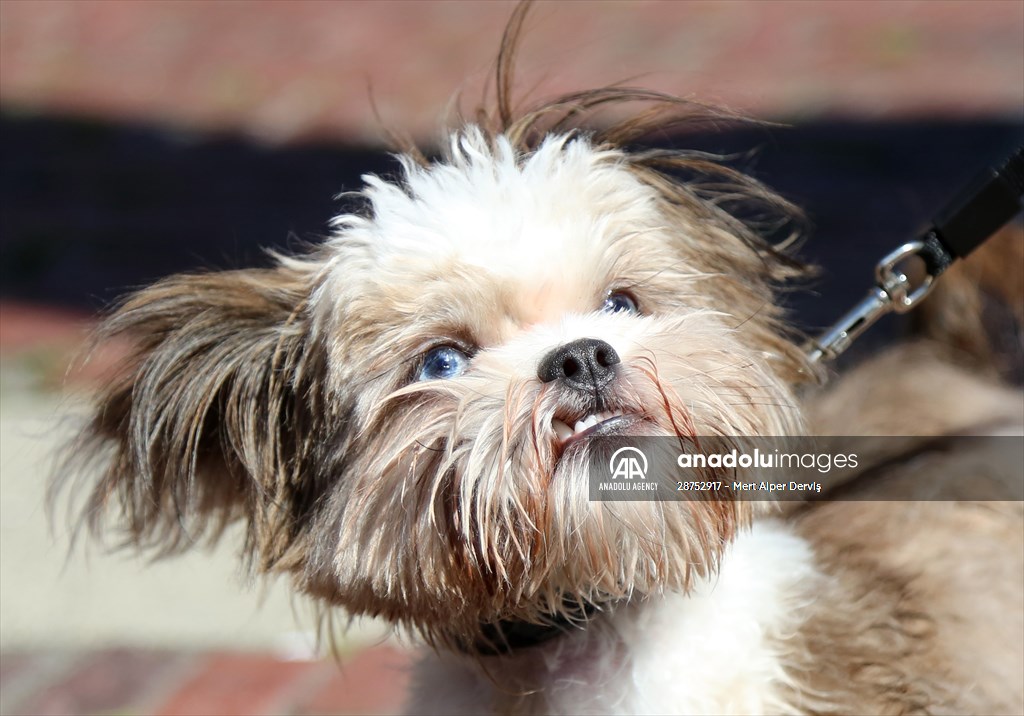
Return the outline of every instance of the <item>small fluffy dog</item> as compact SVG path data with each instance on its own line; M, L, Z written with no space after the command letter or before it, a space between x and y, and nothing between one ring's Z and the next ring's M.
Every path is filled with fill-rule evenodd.
M611 88L567 97L514 118L509 99L511 49L523 17L519 12L499 58L497 113L453 131L440 161L404 153L400 180L366 177L365 210L337 217L331 239L305 256L278 258L275 268L174 276L131 296L106 320L100 335L130 339L135 353L101 395L79 452L101 463L86 511L95 528L113 510L133 544L173 553L239 519L247 526L246 555L257 572L290 574L299 590L349 614L378 616L421 635L432 647L417 673L410 711L428 713L1021 713L1024 542L1020 502L999 501L1015 472L979 453L933 450L926 438L907 437L898 454L878 456L863 472L897 492L926 477L934 495L977 474L987 476L987 503L838 501L787 510L730 498L689 502L591 502L586 472L589 445L600 435L716 436L1018 432L1024 422L1020 394L959 370L920 346L883 356L824 393L775 300L777 287L805 273L783 245L768 243L789 206L754 181L699 154L631 148L636 139L693 107L650 92ZM577 119L601 104L639 100L662 107L599 130L580 130ZM732 209L739 203L760 207L756 225Z

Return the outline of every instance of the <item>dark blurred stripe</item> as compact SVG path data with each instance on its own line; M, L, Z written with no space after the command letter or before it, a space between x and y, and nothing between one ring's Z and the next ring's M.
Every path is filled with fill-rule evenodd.
M361 173L394 173L397 165L383 152L330 143L269 147L235 136L190 135L148 126L5 114L0 119L0 297L98 309L127 290L172 272L198 267L225 268L266 263L261 248L288 248L325 235L328 220L346 205L332 198L340 191L359 189ZM1024 139L1024 129L1010 122L812 123L789 129L749 129L676 136L672 144L723 153L757 152L737 163L806 209L814 227L802 255L825 268L815 292L791 296L798 318L806 326L823 326L866 292L877 257L914 234L940 205L984 165L996 161Z

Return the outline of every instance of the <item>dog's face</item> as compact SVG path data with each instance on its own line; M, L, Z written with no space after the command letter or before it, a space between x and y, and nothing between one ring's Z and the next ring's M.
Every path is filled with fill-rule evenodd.
M567 603L686 588L692 576L713 568L724 545L749 515L742 502L590 502L586 472L589 444L605 435L781 435L800 430L790 387L806 373L800 352L781 332L771 287L796 269L751 230L698 190L661 172L670 160L691 171L719 171L701 157L633 153L585 135L552 134L532 147L471 127L453 135L446 158L428 166L405 160L402 182L367 179L368 211L337 218L335 235L311 256L281 260L275 269L172 278L134 296L107 322L107 333L131 336L138 349L123 375L106 392L88 435L113 457L91 504L96 512L117 495L135 541L178 549L197 532L239 517L248 523L248 551L261 569L291 572L303 590L352 612L384 615L440 640L470 640L479 623L510 618L538 620Z

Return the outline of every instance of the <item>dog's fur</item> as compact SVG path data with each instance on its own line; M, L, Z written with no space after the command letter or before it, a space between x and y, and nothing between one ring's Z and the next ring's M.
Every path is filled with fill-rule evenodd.
M297 587L331 609L379 616L416 632L434 647L418 672L412 710L425 712L586 713L1020 713L1024 553L1020 503L1000 502L1003 472L992 476L992 503L840 502L786 512L733 499L699 502L589 502L583 440L565 451L553 425L610 409L636 418L619 432L650 435L945 434L987 428L1012 433L1024 424L1019 393L972 377L922 348L883 357L819 398L811 387L819 377L784 324L774 292L806 271L787 254L791 240L770 244L792 208L754 181L699 154L630 148L648 130L694 113L695 105L645 91L615 88L573 95L515 118L509 100L511 53L525 11L513 19L499 63L497 113L454 130L439 162L405 153L399 181L366 178L366 210L336 218L334 236L304 257L279 257L274 268L171 277L130 297L104 322L100 338L127 337L135 351L103 393L75 454L94 458L101 475L85 510L97 531L109 511L120 515L128 542L172 554L240 519L247 527L245 553L256 571L291 574ZM578 338L607 341L620 359L612 382L589 397L539 377L538 367L554 349ZM941 484L996 470L976 453L886 462L888 485L911 485L922 472ZM559 617L578 622L562 637L508 653L486 655L486 628L507 619L537 624ZM622 101L646 101L656 109L598 131L571 129L591 108ZM424 355L438 345L453 345L471 358L464 375L419 381ZM640 313L600 311L609 293L631 296ZM756 222L739 219L738 204L757 206Z

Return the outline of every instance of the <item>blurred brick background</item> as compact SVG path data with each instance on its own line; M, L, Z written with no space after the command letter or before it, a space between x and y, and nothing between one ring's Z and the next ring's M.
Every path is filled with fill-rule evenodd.
M130 2L37 2L5 0L0 35L4 55L0 75L4 102L37 110L75 112L204 128L231 128L278 141L321 134L353 141L377 140L381 135L367 99L371 85L383 119L423 138L433 137L444 106L457 90L476 101L496 51L497 43L512 2L327 2L287 0L254 3ZM793 2L639 2L539 3L530 19L520 67L521 86L555 92L597 86L641 75L644 86L736 107L761 117L793 119L829 115L868 117L1019 115L1024 96L1021 54L1024 6L1016 0Z
M180 269L258 264L261 246L285 247L324 234L339 190L359 187L360 173L394 170L381 151L381 121L431 143L456 100L471 109L483 92L511 2L162 2L0 0L0 601L0 712L7 714L395 713L403 697L410 650L370 629L343 640L339 668L309 646L310 620L292 616L286 584L252 592L235 573L231 546L152 566L125 557L75 556L65 564L66 524L49 536L42 506L42 488L57 445L68 434L63 417L79 408L103 363L67 381L66 369L98 309L128 289ZM799 310L811 325L825 319L862 292L877 252L914 230L967 176L1024 138L1024 2L999 0L854 2L540 2L531 15L518 69L519 87L538 97L622 80L725 105L759 117L793 124L794 128L663 139L717 151L762 150L749 168L807 208L816 231L807 251L827 268L819 295Z

